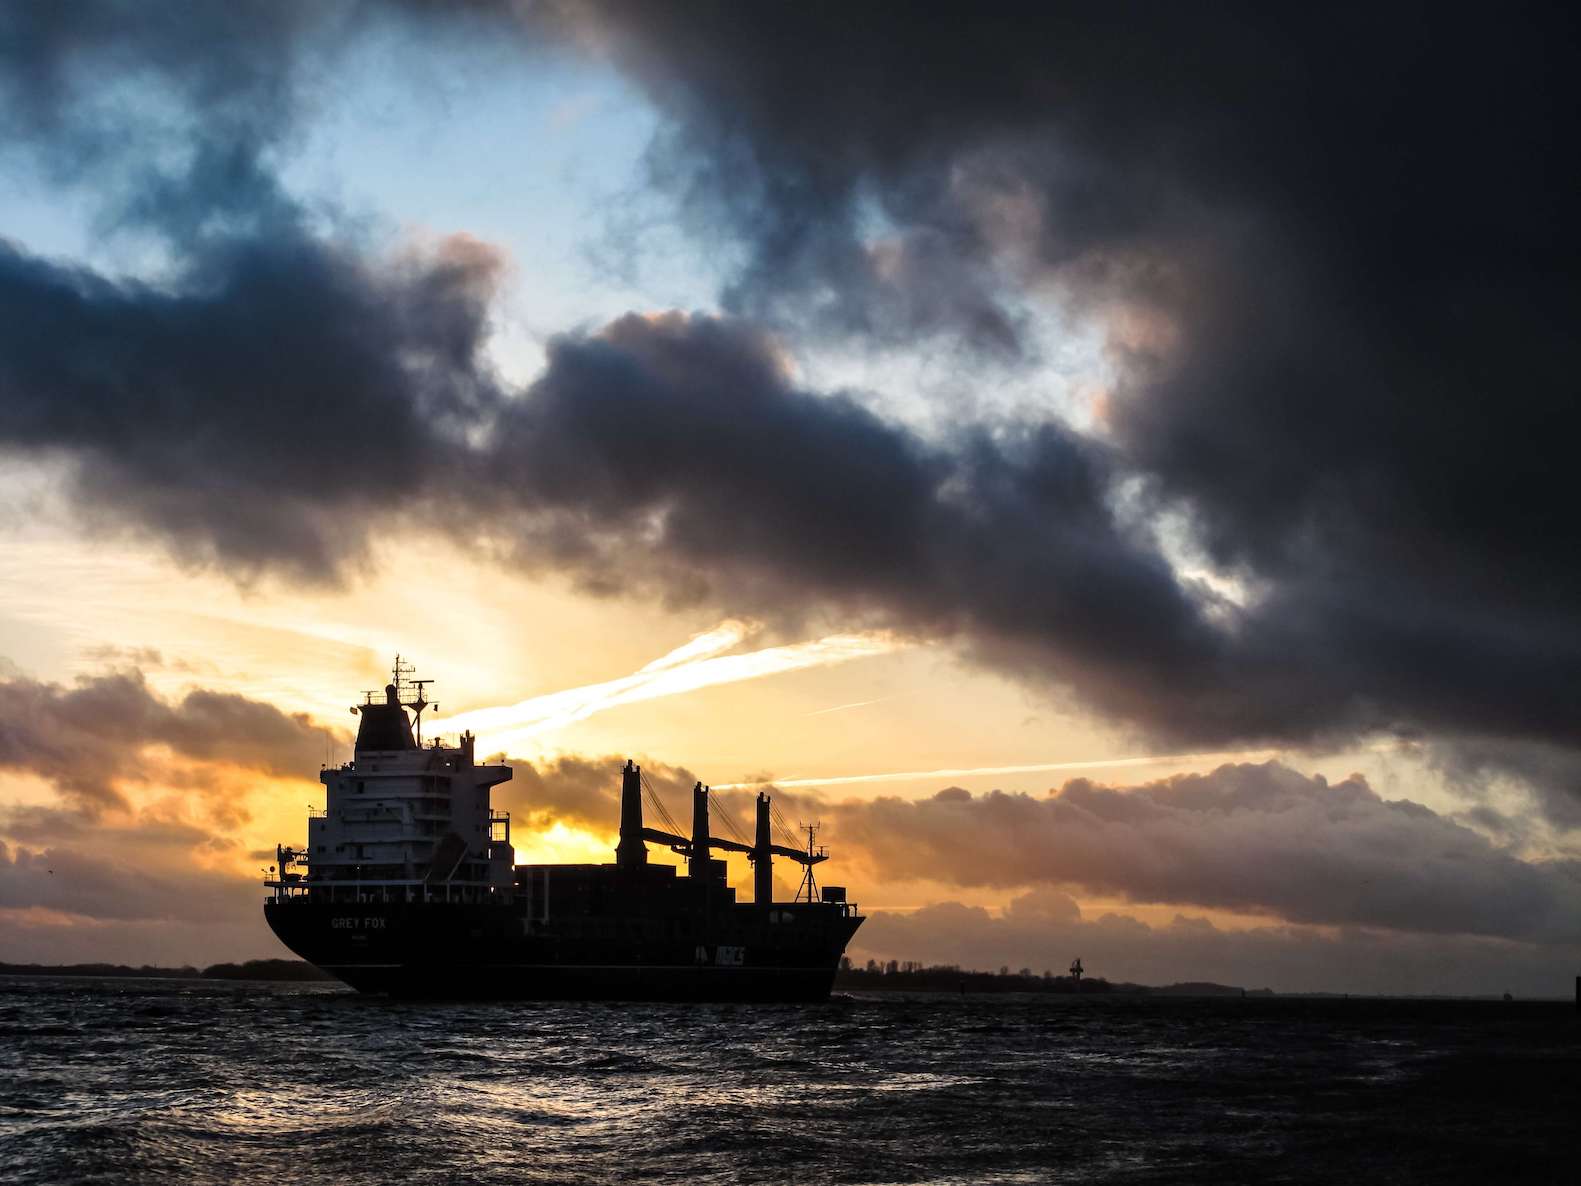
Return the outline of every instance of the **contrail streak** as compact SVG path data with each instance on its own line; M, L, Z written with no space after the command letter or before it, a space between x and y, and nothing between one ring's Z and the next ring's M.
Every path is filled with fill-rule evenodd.
M808 787L1024 773L1101 768L1132 767L1161 764L1268 757L1280 753L1276 749L1194 754L1143 756L969 768L945 768L921 771L893 772L813 778L772 779L750 782L712 784L717 789L743 789L766 785L782 787Z
M752 624L735 619L729 619L720 623L711 630L700 633L686 643L642 667L637 674L645 674L672 669L688 663L722 654L744 641L756 629Z
M813 711L805 715L812 716L822 715L862 707L881 702L893 697L883 697L856 702L852 702L829 707Z
M508 734L514 740L569 725L620 705L697 691L706 687L760 678L806 668L831 665L887 653L902 645L886 634L843 634L734 655L722 655L749 635L751 626L731 619L692 639L629 676L534 697L513 705L472 710L446 719L446 728ZM488 740L491 747L503 741L496 735Z

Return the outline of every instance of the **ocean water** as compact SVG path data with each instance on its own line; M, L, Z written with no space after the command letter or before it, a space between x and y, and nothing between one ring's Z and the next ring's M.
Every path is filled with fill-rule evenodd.
M0 1179L7 1183L194 1183L237 1184L729 1182L800 1183L1574 1182L1581 1085L1581 1025L1569 1003L1427 1002L851 995L818 1006L502 1005L401 1003L358 997L336 986L0 978Z

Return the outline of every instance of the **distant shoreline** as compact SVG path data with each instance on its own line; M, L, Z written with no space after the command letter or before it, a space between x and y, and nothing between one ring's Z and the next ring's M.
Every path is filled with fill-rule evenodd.
M1024 993L1062 995L1139 995L1217 997L1274 997L1272 988L1246 988L1203 981L1174 983L1158 987L1126 982L1111 982L1099 976L1078 977L1047 972L1038 975L1027 968L1015 973L1004 967L998 973L943 965L924 966L918 963L893 961L884 966L872 961L864 968L846 962L837 972L834 984L835 990L902 991L989 993Z
M902 970L842 969L837 973L833 987L836 992L905 992L982 995L1005 994L1068 995L1172 998L1230 998L1300 1000L1346 1000L1475 1001L1503 1003L1499 994L1474 995L1349 993L1325 991L1275 991L1269 988L1249 989L1210 982L1181 982L1159 987L1084 977L1078 987L1072 978L971 971L945 967ZM301 960L257 959L236 963L219 963L202 968L92 963L61 965L0 963L0 977L69 978L170 979L196 981L334 983L336 978ZM1569 1002L1568 996L1513 997L1516 1002Z
M1078 985L1069 977L1044 977L944 968L869 971L855 968L839 970L834 983L835 990L997 993L1035 993L1099 995L1154 995L1173 996L1274 997L1272 989L1249 989L1206 982L1177 983L1165 986L1113 983L1100 978L1086 978ZM330 981L335 978L304 961L285 959L257 959L239 963L222 963L205 967L103 964L97 963L58 965L0 963L0 975L51 977L103 977L144 979ZM1297 994L1340 996L1344 994Z
M258 959L239 963L219 963L199 969L193 966L169 967L147 965L139 966L95 963L56 965L0 963L0 976L57 977L94 977L148 979L184 979L189 980L331 982L334 977L303 961L282 959Z

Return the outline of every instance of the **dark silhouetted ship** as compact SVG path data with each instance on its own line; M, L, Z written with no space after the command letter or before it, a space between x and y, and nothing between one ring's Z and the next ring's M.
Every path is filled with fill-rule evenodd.
M464 732L455 746L420 740L425 685L397 658L394 682L353 709L360 717L353 761L321 772L327 807L309 818L306 847L279 847L264 916L279 939L299 956L361 991L436 998L735 1000L803 1001L827 998L840 957L863 920L841 887L816 885L813 868L827 858L809 827L805 846L773 843L775 825L789 839L766 793L757 796L755 839L728 840L710 833L710 790L694 787L691 836L644 826L644 793L668 823L665 807L637 766L628 760L622 772L619 839L612 864L514 865L509 815L490 806L490 789L513 777L509 765L476 762L473 735ZM743 852L753 867L753 901L739 903L714 850ZM774 902L771 876L776 856L801 865L801 888L794 902ZM686 859L684 876L672 865L649 862L648 843L667 847Z

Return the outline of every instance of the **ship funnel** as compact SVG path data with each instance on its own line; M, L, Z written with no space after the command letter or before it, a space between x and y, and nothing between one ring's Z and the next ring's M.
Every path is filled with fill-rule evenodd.
M694 879L701 880L708 878L710 862L710 843L708 790L699 781L693 789L693 830L690 856L688 862L688 875Z
M373 692L366 694L365 703L354 708L360 718L355 747L355 752L409 750L417 748L410 723L400 702L395 685L386 686L384 703L375 703Z
M770 814L770 800L767 792L760 792L756 801L756 819L755 844L752 859L754 867L754 901L756 905L765 906L772 904L772 864Z
M644 866L647 861L647 850L642 838L643 828L641 770L629 759L623 771L620 820L620 837L616 852L617 867L628 869Z

